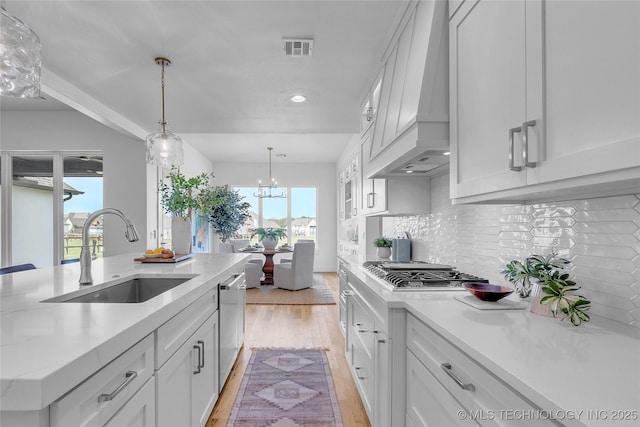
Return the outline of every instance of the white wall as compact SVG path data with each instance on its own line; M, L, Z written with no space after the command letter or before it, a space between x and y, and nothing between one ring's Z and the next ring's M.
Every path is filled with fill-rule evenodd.
M121 209L135 224L141 236L140 242L130 243L124 238L124 226L120 219L110 215L105 217L105 256L118 254L144 251L146 242L143 236L147 235L147 171L145 165L145 148L143 142L125 136L77 112L71 111L35 111L31 112L11 111L2 111L2 124L0 136L2 150L42 150L46 151L81 150L102 150L104 161L104 206Z
M281 186L315 186L318 192L317 197L318 250L316 254L314 271L336 271L336 237L337 233L336 218L337 207L336 180L336 163L274 163L273 168L273 175ZM249 186L257 186L258 179L268 180L268 163L213 163L213 172L215 176L213 181L214 185Z

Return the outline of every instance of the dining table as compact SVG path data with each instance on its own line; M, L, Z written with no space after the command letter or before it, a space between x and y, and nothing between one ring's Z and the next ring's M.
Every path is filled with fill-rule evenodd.
M275 249L241 250L242 252L261 253L264 255L265 259L262 270L264 274L264 278L261 282L261 285L273 285L274 283L273 273L274 269L274 263L273 259L274 255L281 253L291 253L294 251L291 249L287 249L277 248Z

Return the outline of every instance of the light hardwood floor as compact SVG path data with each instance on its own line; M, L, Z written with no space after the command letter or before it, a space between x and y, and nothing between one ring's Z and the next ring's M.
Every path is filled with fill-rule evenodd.
M344 427L365 427L370 425L347 364L344 354L344 338L338 326L338 304L334 305L246 305L246 321L245 342L221 395L205 427L221 427L225 426L241 382L246 367L251 354L251 348L278 347L305 348L319 348L326 349L335 388L340 407ZM323 277L330 288L336 301L338 301L338 276L334 273L323 273Z

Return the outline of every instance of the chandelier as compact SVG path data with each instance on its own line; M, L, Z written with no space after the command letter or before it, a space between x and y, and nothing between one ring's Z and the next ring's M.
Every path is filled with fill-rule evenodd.
M21 98L40 98L41 50L41 44L37 35L20 20L9 15L6 11L3 0L1 5L0 34L0 95Z
M148 164L159 165L168 169L172 166L178 166L184 164L183 153L183 142L181 138L169 131L165 117L165 67L171 64L171 60L161 57L157 57L154 62L162 67L161 88L162 86L162 121L160 122L160 130L147 136L146 141L146 159Z
M282 190L278 189L277 181L272 177L272 167L271 158L273 147L266 147L269 152L269 179L268 184L262 184L261 180L258 181L258 192L254 193L254 197L263 198L286 198L286 193Z

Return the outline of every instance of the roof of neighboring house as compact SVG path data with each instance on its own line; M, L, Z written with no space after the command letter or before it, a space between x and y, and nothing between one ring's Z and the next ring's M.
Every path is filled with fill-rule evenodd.
M89 215L89 213L83 212L78 213L69 213L64 216L64 222L68 221L76 228L82 228L85 222ZM91 224L95 227L102 227L102 220L100 216Z
M14 177L13 185L24 187L53 191L53 177L27 177L23 176L21 177ZM76 189L73 187L63 182L63 192L66 194L70 194L75 195L80 194L84 194L84 192Z
M299 227L306 227L315 219L307 217L303 217L301 218L296 218L292 220L292 226Z

